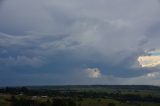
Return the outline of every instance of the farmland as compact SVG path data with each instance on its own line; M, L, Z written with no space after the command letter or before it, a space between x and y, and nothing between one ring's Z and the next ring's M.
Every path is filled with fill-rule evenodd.
M3 106L160 106L160 87L156 86L138 85L69 85L67 86L35 86L15 87L6 87L0 88L0 104Z

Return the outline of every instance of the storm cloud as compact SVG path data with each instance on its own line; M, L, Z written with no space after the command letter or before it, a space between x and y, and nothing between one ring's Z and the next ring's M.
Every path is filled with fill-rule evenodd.
M133 81L133 84L139 84L136 80L148 78L147 76L155 76L148 73L159 73L159 69L145 68L140 67L137 58L146 55L146 50L155 49L159 49L159 34L160 18L159 20L160 5L158 0L120 0L122 1L116 0L80 0L82 1L74 0L44 0L15 0L13 1L8 0L4 1L0 1L0 81L2 78L4 82L0 82L0 85L13 85L17 84L21 85L25 84L29 79L29 84L82 84L86 81L87 84L127 84ZM88 69L89 76L92 76L93 80L85 77L84 69ZM154 82L159 81L159 77L155 77ZM78 75L84 75L84 78L78 77ZM92 71L95 66L97 71ZM142 80L141 83L145 83L146 80ZM129 80L127 83L125 79ZM44 78L40 77L44 75Z

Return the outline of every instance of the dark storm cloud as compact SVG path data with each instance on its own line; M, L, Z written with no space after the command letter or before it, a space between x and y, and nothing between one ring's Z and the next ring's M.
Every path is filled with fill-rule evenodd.
M160 30L159 32L160 26L160 22L155 22L154 24L149 27L146 33L146 35L150 38L154 38L159 36Z
M0 0L0 5L3 5L1 4L5 1L4 0Z
M0 17L0 67L1 79L6 81L9 84L14 82L7 80L10 73L14 73L12 78L18 81L17 83L21 84L27 81L34 80L29 84L34 84L38 83L45 84L58 83L62 84L68 81L68 83L81 83L86 81L86 83L97 83L104 84L103 80L116 84L116 82L122 84L132 82L135 78L142 79L147 78L147 74L150 73L150 70L140 68L137 64L137 57L144 54L146 49L159 48L158 38L159 30L158 32L159 24L155 22L159 22L159 6L156 1L144 0L129 1L125 0L121 1L117 0L113 1L99 0L101 1L94 0L90 4L90 0L81 1L61 0L63 1L56 0L52 1L46 0L47 1L39 0L14 0L10 1L1 2ZM85 69L98 69L102 75L96 79L91 79L86 76L83 79L77 76L83 74ZM43 74L47 76L40 78ZM127 79L129 82L122 81ZM158 71L156 70L151 72ZM156 73L152 73L151 75Z

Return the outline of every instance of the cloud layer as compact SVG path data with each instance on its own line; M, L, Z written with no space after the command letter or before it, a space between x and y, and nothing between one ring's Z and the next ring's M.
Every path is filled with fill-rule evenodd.
M120 0L85 0L79 1L67 0L52 0L54 1L46 0L23 0L5 1L3 0L0 4L0 79L0 85L6 85L27 84L47 84L61 84L70 83L74 84L78 83L82 84L85 82L88 84L126 84L135 80L133 83L138 84L137 80L146 78L151 79L145 76L152 71L153 72L159 72L159 69L149 69L153 68L159 64L159 58L153 50L159 49L160 20L159 19L160 5L158 0L150 1L152 0L136 0L132 1L124 0L118 1ZM150 50L151 56L147 57L145 50ZM141 65L146 68L141 68L136 65L138 64L137 57ZM78 78L77 74L84 75L84 78ZM88 70L87 75L91 78L87 78L84 69ZM154 80L157 85L156 81L160 81L157 76ZM141 83L145 83L146 80L142 80ZM89 68L91 67L99 67L97 68ZM126 78L128 82L124 81ZM1 82L2 79L5 82Z

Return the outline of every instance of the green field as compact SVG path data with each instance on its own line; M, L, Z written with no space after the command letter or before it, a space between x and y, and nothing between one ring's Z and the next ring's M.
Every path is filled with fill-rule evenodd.
M103 86L97 85L95 86L41 86L15 87L11 87L1 88L0 91L0 106L160 106L160 87L150 86Z

